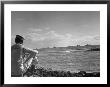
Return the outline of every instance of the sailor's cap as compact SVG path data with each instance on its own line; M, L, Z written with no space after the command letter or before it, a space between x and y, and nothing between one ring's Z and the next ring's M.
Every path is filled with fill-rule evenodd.
M16 35L16 38L23 40L25 40L22 36L18 35Z

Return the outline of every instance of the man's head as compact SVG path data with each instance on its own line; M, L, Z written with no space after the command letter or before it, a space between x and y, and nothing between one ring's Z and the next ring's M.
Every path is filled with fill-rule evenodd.
M23 42L24 38L22 36L18 35L16 35L15 42L17 44L23 44Z

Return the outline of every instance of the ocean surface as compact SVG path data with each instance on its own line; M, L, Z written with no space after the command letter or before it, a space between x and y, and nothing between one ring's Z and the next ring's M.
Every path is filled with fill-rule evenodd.
M41 66L45 68L52 68L54 70L61 70L75 72L83 71L90 72L100 72L100 51L86 51L80 50L82 51L76 50L72 51L61 51L51 52L43 51L38 54L38 58L39 62L38 66Z

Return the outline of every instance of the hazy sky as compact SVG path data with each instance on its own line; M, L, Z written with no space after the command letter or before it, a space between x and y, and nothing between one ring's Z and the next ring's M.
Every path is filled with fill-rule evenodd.
M34 48L50 47L57 46L62 46L60 47L67 46L71 46L79 44L79 45L92 44L100 44L100 12L96 11L49 11L35 11L37 12L29 11L30 12L22 11L24 12L18 11L13 11L11 14L11 26L12 44L14 44L14 39L17 34L24 36L25 39L24 44L25 46L33 49Z

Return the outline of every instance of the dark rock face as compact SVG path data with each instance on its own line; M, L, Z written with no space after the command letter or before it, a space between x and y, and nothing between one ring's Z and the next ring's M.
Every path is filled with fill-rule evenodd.
M37 77L100 77L100 72L94 72L88 73L84 71L81 71L77 73L72 73L69 71L55 71L51 69L50 71L50 69L46 69L41 67L37 67L36 70L34 66L32 66L26 71L28 72L24 73L25 76L30 77L30 76Z

